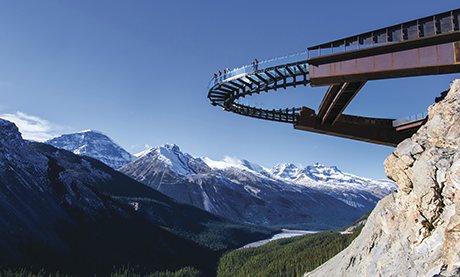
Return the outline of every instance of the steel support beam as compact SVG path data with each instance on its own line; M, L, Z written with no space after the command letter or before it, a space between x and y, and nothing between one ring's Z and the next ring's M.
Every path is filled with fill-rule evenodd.
M346 138L384 145L391 146L395 146L405 139L409 137L419 129L420 125L411 129L407 129L403 132L398 132L392 125L392 119L385 119L361 117L357 116L343 115L339 118L333 126L321 124L320 120L312 109L304 108L298 117L297 121L294 125L295 129L324 134Z
M330 95L331 99L329 106L324 106L324 111L322 116L320 119L322 124L332 125L334 124L351 101L363 86L364 86L365 82L355 82L351 83L345 83L341 85L339 90L334 95ZM332 87L337 87L336 85ZM335 89L332 90L335 91Z

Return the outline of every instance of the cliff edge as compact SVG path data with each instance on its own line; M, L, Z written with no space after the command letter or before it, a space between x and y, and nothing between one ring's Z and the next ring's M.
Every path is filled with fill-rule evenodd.
M349 247L312 272L304 274L307 276L435 276L460 276L460 79L453 81L448 95L440 102L432 105L429 109L428 121L416 134L400 143L390 156L386 159L384 165L387 176L399 184L398 191L381 200L371 214L361 233Z

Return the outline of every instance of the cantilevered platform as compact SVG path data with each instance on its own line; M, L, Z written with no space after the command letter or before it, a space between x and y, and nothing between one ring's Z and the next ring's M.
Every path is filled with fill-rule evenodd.
M394 146L417 131L425 121L425 117L414 120L402 119L398 120L390 119L372 118L343 114L344 110L366 83L371 80L452 73L460 72L460 9L450 11L414 20L349 37L309 47L306 52L252 64L216 76L210 81L208 97L213 105L221 106L225 110L247 116L293 124L296 129L326 134L374 143ZM329 87L317 111L306 107L299 107L271 110L247 106L240 103L240 99L254 94L307 85Z

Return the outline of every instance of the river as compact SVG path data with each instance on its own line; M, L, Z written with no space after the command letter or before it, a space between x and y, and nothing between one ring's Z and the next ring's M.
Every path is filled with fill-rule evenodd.
M276 234L272 237L268 239L258 241L250 243L240 248L241 249L258 247L267 244L268 242L280 239L293 237L305 235L310 234L318 233L318 231L313 231L297 230L281 229L282 232Z

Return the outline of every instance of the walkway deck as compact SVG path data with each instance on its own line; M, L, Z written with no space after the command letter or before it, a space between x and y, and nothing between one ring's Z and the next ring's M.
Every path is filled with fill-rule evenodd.
M424 122L425 118L410 121L362 117L342 114L347 106L364 85L370 80L453 73L460 72L460 9L450 11L414 20L349 37L309 47L306 52L272 59L267 61L258 62L217 75L209 82L208 97L213 105L222 107L224 110L251 117L293 124L296 129L355 139L375 143L394 146L417 131ZM241 103L242 98L256 94L305 85L329 86L318 111L302 106L272 110L249 106Z

